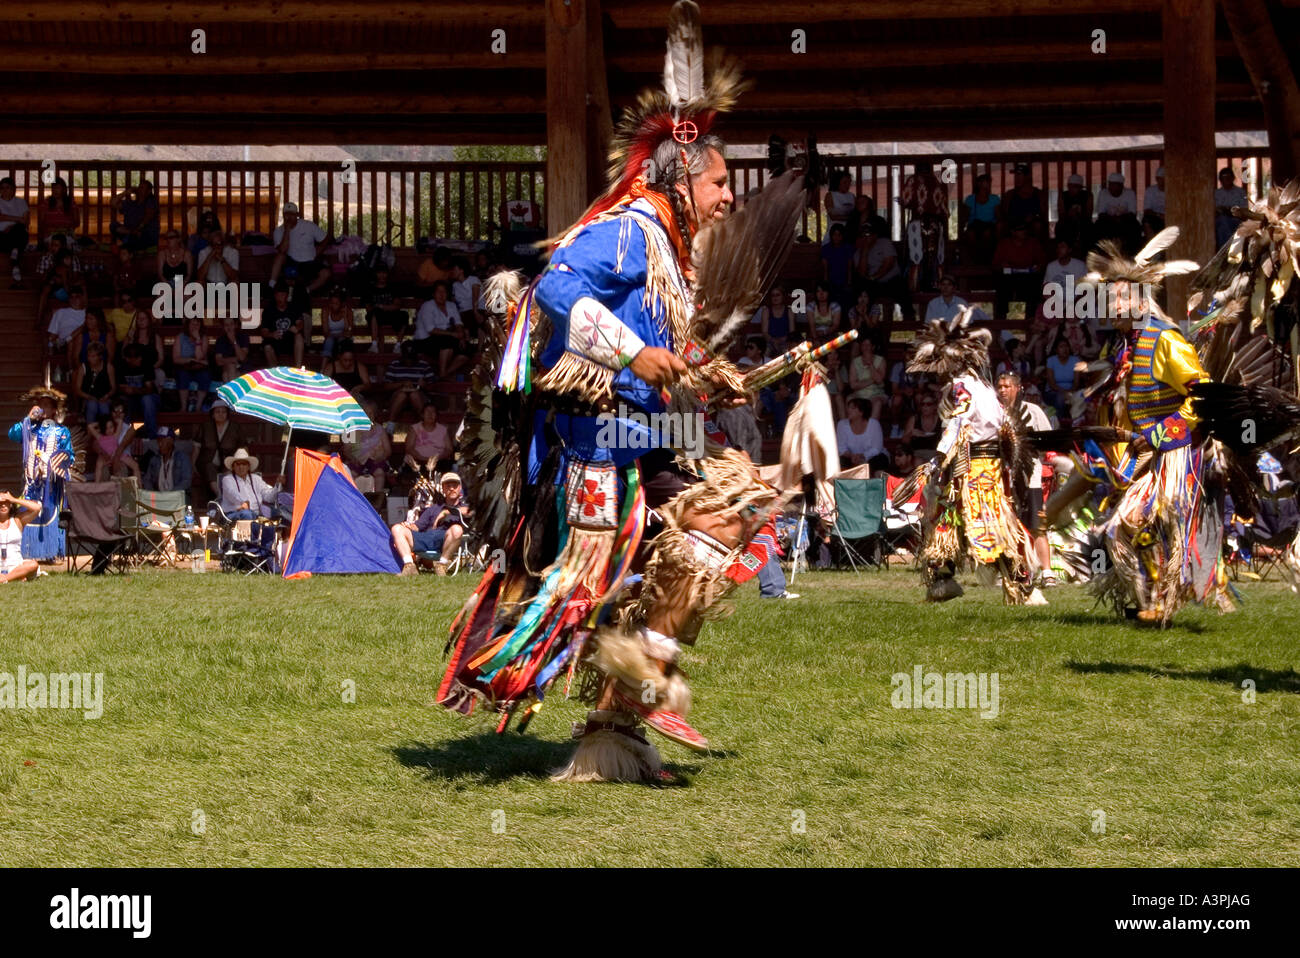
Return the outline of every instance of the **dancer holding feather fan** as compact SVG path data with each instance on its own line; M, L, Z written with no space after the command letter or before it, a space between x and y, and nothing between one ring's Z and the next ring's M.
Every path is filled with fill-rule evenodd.
M685 721L691 694L676 663L682 644L693 644L704 618L728 590L755 575L767 556L754 537L769 527L776 491L759 480L745 454L726 448L706 410L745 401L742 377L724 355L765 293L791 246L804 192L795 173L779 177L734 215L723 144L710 128L743 87L734 64L717 59L706 81L698 7L679 1L672 9L662 89L642 94L615 129L607 190L552 246L549 265L531 286L505 273L484 288L493 332L475 381L466 424L470 480L490 502L476 503L490 519L487 535L506 552L505 568L491 568L452 627L452 656L438 694L442 705L466 713L481 701L501 712L500 731L517 712L524 726L557 681L594 706L585 723L575 728L578 750L557 781L654 780L663 775L658 754L642 732L642 724L690 748L705 749L706 740ZM703 422L704 440L688 451L673 427L663 428L665 411Z

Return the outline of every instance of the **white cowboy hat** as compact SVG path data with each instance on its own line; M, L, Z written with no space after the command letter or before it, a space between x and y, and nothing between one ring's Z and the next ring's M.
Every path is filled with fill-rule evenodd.
M250 455L245 448L239 448L233 455L225 458L224 463L227 471L233 471L233 463L240 461L247 461L250 466L250 472L256 472L259 464L257 457Z

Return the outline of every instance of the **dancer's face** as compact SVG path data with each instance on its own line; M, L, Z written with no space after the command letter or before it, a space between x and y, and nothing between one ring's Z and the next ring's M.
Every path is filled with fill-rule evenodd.
M729 186L726 164L722 155L711 148L708 152L710 163L701 173L692 174L690 178L690 196L686 195L689 188L685 182L677 184L677 189L686 202L687 216L698 215L697 227L704 227L726 216L735 198Z

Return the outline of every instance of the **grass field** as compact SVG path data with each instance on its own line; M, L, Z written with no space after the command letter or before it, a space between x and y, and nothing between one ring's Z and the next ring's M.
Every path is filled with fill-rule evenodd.
M680 786L556 785L545 774L568 756L568 725L583 712L575 702L549 701L525 735L495 735L488 714L465 719L432 706L447 622L472 585L470 579L318 578L308 581L144 572L125 579L51 576L36 584L4 587L0 672L104 672L104 713L97 721L70 710L0 710L0 862L9 865L664 865L1300 865L1300 599L1274 583L1245 585L1247 606L1233 617L1189 608L1162 634L1118 623L1075 586L1049 591L1050 608L1004 609L994 588L970 588L964 600L926 607L914 573L882 573L816 573L798 581L799 602L760 603L752 584L737 598L737 615L709 626L684 662L697 698L692 720L716 747L700 756L659 740L665 760L683 778ZM891 704L893 673L923 671L999 673L999 715L985 719L974 709L896 709ZM355 703L343 701L346 682L355 683Z

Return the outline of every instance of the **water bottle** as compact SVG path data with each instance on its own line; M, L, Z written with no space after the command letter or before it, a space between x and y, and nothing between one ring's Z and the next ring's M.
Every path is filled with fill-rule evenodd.
M187 506L185 512L184 523L187 528L192 528L195 524L195 518L192 506Z

